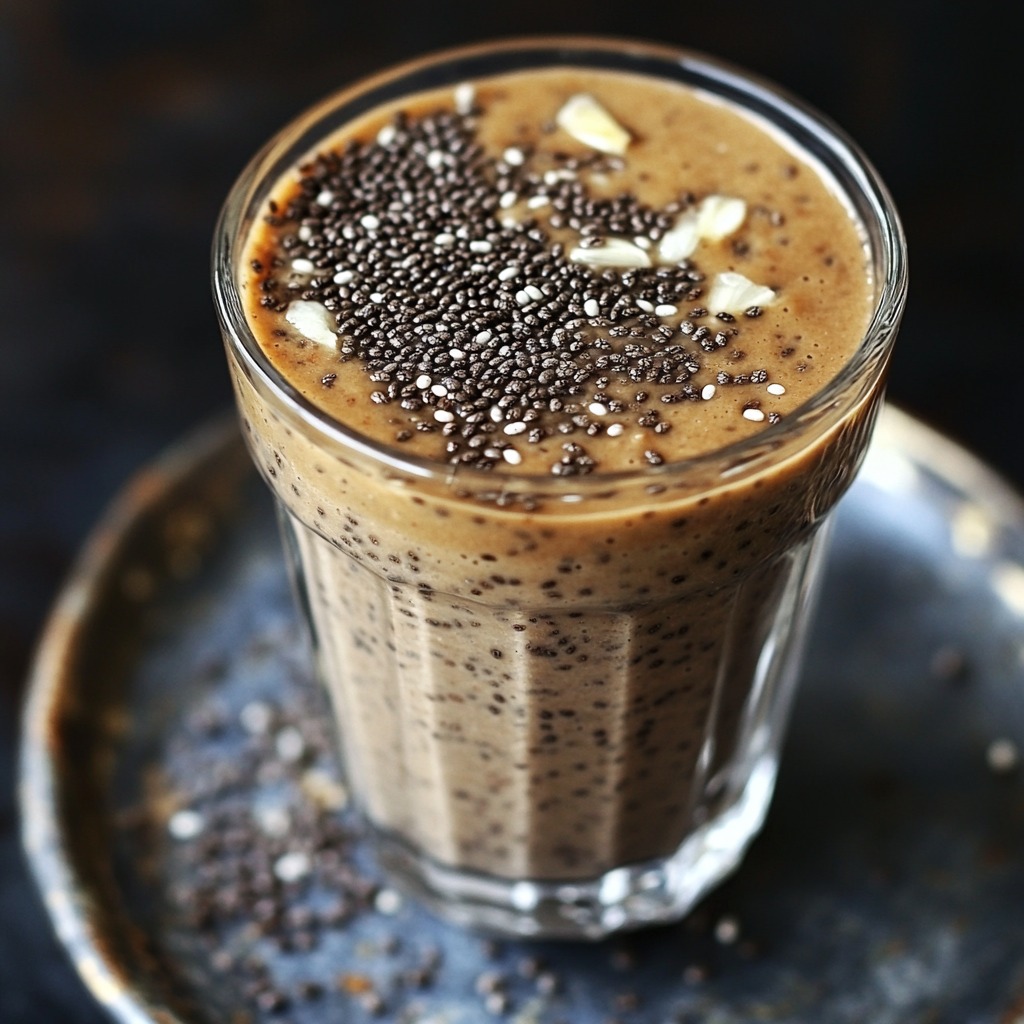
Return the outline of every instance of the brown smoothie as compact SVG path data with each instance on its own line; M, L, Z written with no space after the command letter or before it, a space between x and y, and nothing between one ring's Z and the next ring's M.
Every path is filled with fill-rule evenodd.
M485 79L377 108L316 147L307 162L282 178L246 245L238 281L249 323L266 356L291 388L369 446L326 446L277 415L250 375L235 367L235 383L250 446L292 520L319 666L336 707L351 786L372 822L443 864L508 878L589 879L617 866L668 855L733 792L731 756L742 733L756 725L772 657L761 652L777 612L797 600L788 569L852 478L880 395L872 390L824 432L779 439L775 429L842 371L864 336L874 297L864 234L832 182L774 133L728 104L656 78L567 67ZM723 473L722 450L758 435L764 444ZM389 449L404 468L372 455Z

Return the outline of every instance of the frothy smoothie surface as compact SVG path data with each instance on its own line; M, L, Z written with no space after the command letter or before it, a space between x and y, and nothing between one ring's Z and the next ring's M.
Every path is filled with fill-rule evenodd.
M817 392L843 367L863 337L872 297L863 233L827 181L765 128L722 102L661 79L611 72L557 68L511 74L406 98L347 125L279 185L245 252L242 286L253 331L272 364L308 399L338 421L407 453L491 470L571 475L657 464L720 448L775 423Z

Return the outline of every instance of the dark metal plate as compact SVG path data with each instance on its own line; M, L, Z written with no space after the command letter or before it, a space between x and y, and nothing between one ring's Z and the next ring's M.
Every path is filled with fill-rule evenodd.
M1024 513L1017 499L971 457L892 409L885 416L863 474L840 509L824 595L769 821L740 870L684 923L595 945L496 943L437 922L381 883L363 839L344 809L322 703L311 685L277 542L271 506L230 424L214 426L183 444L128 488L94 535L56 606L38 652L25 724L21 782L26 846L57 930L90 989L121 1024L394 1021L442 1024L506 1019L520 1024L742 1022L1003 1022L1024 1016L1024 792L1015 754L1024 743Z

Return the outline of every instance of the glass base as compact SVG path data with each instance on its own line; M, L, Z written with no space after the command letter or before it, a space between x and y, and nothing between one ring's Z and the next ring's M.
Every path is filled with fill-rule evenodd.
M441 865L413 849L390 833L377 832L377 850L380 863L394 884L452 923L502 936L543 939L600 939L617 932L678 920L735 869L763 823L774 788L777 771L776 756L763 756L755 765L738 797L708 822L696 829L672 856L617 868L593 880L558 882L503 879Z

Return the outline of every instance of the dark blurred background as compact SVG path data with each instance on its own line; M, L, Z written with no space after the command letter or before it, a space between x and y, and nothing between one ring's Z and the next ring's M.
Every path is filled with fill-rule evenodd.
M0 1024L93 1024L101 1019L60 955L27 877L17 845L13 773L18 708L32 643L76 549L108 500L132 472L195 425L230 406L229 388L208 291L208 247L217 210L240 167L271 132L318 97L374 68L435 48L498 35L570 31L630 35L712 51L774 79L826 111L861 143L887 180L904 217L911 249L911 296L889 390L896 403L960 441L1024 489L1022 281L1019 141L1021 94L1011 3L883 0L708 4L539 0L491 3L295 0L0 0L0 610Z

